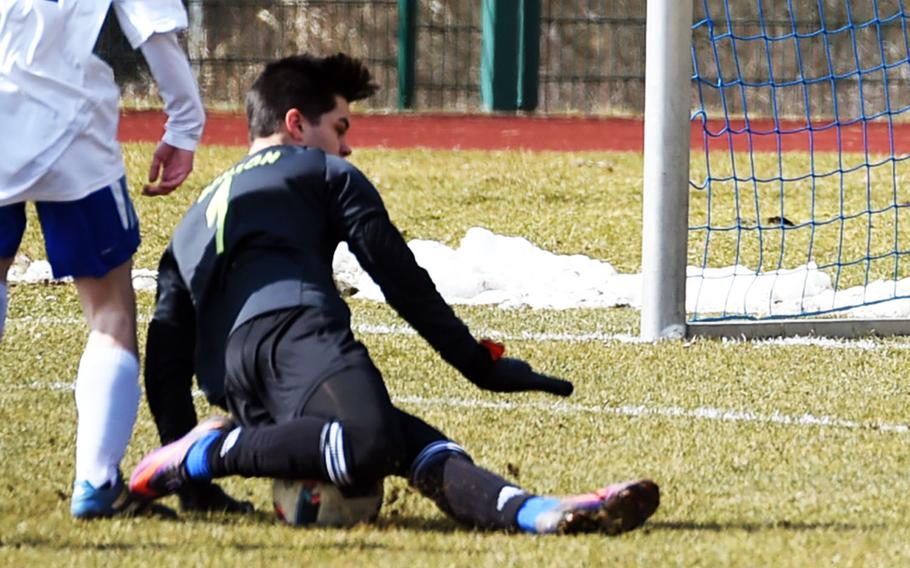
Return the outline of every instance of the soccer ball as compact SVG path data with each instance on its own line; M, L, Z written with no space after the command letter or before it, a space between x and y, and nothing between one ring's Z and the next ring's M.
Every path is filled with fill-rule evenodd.
M320 526L349 527L359 523L374 521L377 517L383 500L383 484L382 479L367 490L355 496L344 496L333 484L311 480L294 480L274 479L273 484L273 505L278 518L290 525L297 526L311 525Z

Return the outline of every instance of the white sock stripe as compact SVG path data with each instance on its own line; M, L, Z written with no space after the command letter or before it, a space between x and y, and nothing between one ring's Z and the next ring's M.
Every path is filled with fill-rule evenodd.
M337 479L336 485L340 484L342 479L338 461L337 448L338 423L332 423L329 433L329 439L328 441L331 458L331 462L334 474L333 478Z
M501 490L497 498L497 511L503 511L504 507L512 498L524 495L527 493L520 488L510 485L506 485Z
M321 431L320 436L320 440L319 444L320 448L325 448L326 444L326 439L328 430L332 423L330 422L324 425ZM197 391L200 392L202 391Z
M335 430L334 442L336 454L336 464L338 468L339 477L343 480L344 484L351 485L351 479L348 473L345 452L343 432L343 429L340 423L336 423L337 428Z
M237 441L241 432L242 428L241 427L237 427L230 431L223 441L219 451L219 457L224 458L227 454L233 448Z
M320 444L322 449L327 472L333 484L337 486L348 486L352 484L350 475L347 470L346 458L344 448L344 443L343 428L339 422L331 422L324 427L321 436Z
M337 483L334 472L332 461L331 451L328 444L329 431L334 423L330 422L323 427L320 436L320 447L323 454L323 458L326 471L331 481L337 485Z
M339 425L336 423L332 423L329 433L329 447L332 460L332 465L335 477L340 481L335 483L338 485L343 478L340 470L337 445L338 443L338 431Z

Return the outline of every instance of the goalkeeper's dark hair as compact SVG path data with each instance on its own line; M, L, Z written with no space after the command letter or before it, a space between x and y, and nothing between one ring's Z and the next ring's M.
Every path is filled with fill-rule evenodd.
M350 102L366 99L379 89L366 66L359 60L341 52L327 57L319 57L309 54L303 54L286 57L269 63L253 83L246 96L246 109L250 139L269 136L279 131L289 110L296 107L311 124L317 125L322 115L333 110L336 105L335 97L339 96Z

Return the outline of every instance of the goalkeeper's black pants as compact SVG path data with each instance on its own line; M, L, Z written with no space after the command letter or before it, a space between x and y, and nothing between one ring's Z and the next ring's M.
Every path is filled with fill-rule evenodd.
M209 459L211 472L217 477L228 475L296 479L317 479L334 483L350 495L374 486L375 482L389 475L406 476L413 485L456 519L470 525L495 528L513 528L517 508L530 496L497 475L475 466L463 449L424 421L394 406L378 369L373 364L365 347L354 338L348 322L339 322L312 308L296 308L267 314L241 325L231 336L228 343L226 391L228 406L242 427L232 433L226 433L214 445Z

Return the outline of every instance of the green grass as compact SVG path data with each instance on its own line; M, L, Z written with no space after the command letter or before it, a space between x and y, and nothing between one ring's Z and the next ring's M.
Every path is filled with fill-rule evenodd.
M224 484L234 495L253 500L258 513L243 517L208 515L73 522L68 515L75 429L71 384L86 335L77 300L70 285L14 286L0 365L0 450L5 474L0 487L0 565L196 565L473 566L893 566L910 564L910 433L840 426L809 426L765 420L775 415L829 417L858 424L908 424L910 344L900 339L874 341L875 350L848 343L837 349L806 345L704 341L646 344L617 341L508 340L509 350L544 371L573 379L577 392L567 401L536 394L494 395L477 390L438 359L420 338L403 334L361 334L396 399L465 445L481 465L508 474L530 490L564 494L633 476L652 476L664 488L661 508L645 529L619 537L538 538L461 529L397 479L386 484L388 500L377 525L345 530L304 530L281 526L270 512L270 486L266 480L225 479ZM467 228L480 224L498 233L522 235L551 251L589 254L626 271L639 270L640 156L617 154L550 154L405 151L362 151L355 161L376 180L395 220L409 238L431 238L455 244ZM639 313L631 310L507 310L478 306L456 309L477 332L518 338L524 333L637 334ZM136 198L145 235L137 266L152 268L171 228L206 180L241 154L239 149L203 148L191 183L169 198ZM144 403L124 466L128 472L158 440ZM352 303L355 325L401 325L388 306L358 301ZM149 146L126 146L132 186L137 187ZM751 414L756 420L722 421L695 417L699 407ZM42 257L37 231L30 230L24 247L30 255ZM153 300L152 293L139 294L139 317L147 321ZM652 412L633 417L633 406ZM201 414L211 411L197 398Z

